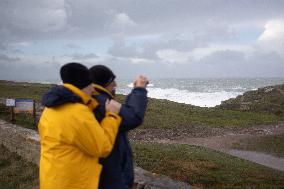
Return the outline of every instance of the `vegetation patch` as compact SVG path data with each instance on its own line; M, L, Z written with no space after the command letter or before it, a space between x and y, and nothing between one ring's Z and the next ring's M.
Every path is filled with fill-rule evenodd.
M280 135L266 136L262 136L254 138L249 138L241 140L240 142L233 145L233 149L234 148L242 150L253 151L264 152L270 154L271 154L284 158L284 134L278 134Z
M277 171L228 155L200 147L196 147L187 145L165 144L145 143L139 143L132 143L134 154L134 158L137 165L145 169L154 173L166 175L170 177L190 184L196 186L207 188L281 188L284 184L284 172Z
M34 189L38 188L39 184L38 177L38 168L35 164L29 163L23 160L20 156L15 153L12 153L6 148L2 145L0 145L0 189Z
M23 126L23 127L36 130L37 128L35 127L37 127L34 123L34 119L32 115L27 113L18 113L14 116L14 120L15 120L13 123ZM10 107L6 107L5 105L1 104L0 105L0 119L4 120L8 122L11 122L11 112Z

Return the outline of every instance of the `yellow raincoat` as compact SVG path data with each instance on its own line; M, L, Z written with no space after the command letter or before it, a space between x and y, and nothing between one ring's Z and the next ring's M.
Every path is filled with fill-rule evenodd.
M98 186L98 182L102 167L98 162L99 157L105 157L111 152L121 119L118 115L111 113L107 113L105 119L99 124L93 115L92 108L98 104L94 100L90 103L91 98L87 95L77 88L69 84L64 84L64 87L68 89L81 98L84 104L80 103L65 103L61 105L53 107L45 108L43 112L38 125L41 142L40 173L40 189L96 189Z

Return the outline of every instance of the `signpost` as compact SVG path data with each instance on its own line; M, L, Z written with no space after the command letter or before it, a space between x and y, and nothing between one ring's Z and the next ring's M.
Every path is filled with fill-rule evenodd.
M14 122L15 120L15 114L18 113L27 113L32 114L34 121L34 125L36 125L36 116L35 105L35 101L31 99L6 99L6 105L7 107L11 107L11 121Z
M6 106L9 107L10 107L11 113L11 121L14 122L15 121L14 114L15 100L16 99L6 99Z
M14 107L15 105L15 99L6 99L6 106L10 107Z

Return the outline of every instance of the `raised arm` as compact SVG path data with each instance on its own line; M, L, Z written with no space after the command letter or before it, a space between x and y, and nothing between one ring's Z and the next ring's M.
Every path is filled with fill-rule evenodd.
M147 92L146 87L149 82L147 78L143 76L139 76L134 82L134 87L131 92L126 98L125 102L122 106L120 111L119 114L122 118L122 122L121 126L119 130L121 132L125 132L135 128L142 124L147 106L148 101L147 98Z

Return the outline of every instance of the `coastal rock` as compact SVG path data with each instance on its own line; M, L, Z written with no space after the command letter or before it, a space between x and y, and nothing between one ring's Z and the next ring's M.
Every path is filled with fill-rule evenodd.
M240 95L235 98L230 99L222 102L220 106L216 106L219 108L228 110L247 111L259 112L268 113L274 114L280 117L284 117L284 84L280 85L272 86L261 88L255 91L250 91L246 92L242 95Z

